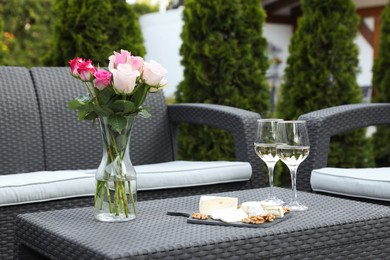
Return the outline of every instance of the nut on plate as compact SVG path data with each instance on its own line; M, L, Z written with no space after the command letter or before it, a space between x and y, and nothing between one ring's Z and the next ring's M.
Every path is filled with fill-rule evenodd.
M192 215L191 215L193 219L206 220L209 218L207 214L197 213L192 213Z
M269 222L273 222L275 218L275 216L271 214L268 214L264 215L258 215L249 217L242 219L243 224L244 223L253 224L262 224L268 221Z

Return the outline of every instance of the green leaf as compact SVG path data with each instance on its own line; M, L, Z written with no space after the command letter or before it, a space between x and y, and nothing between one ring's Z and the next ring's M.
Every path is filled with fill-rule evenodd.
M107 87L102 90L98 92L97 97L99 104L102 105L107 104L110 100L111 99L114 92L112 88L113 87Z
M85 112L90 112L94 111L94 104L90 103L86 103L82 105L78 108L78 110L87 111Z
M94 112L88 112L84 118L86 120L95 120L97 118L97 114Z
M89 94L85 95L83 95L76 98L77 99L72 100L67 103L69 108L73 110L76 110L83 106L91 101L91 98Z
M117 149L119 152L124 150L126 149L127 141L126 135L122 134L116 137L116 141Z
M141 109L139 113L139 115L143 118L149 118L151 115L148 111L147 109Z
M79 111L78 112L78 118L80 122L84 119L88 112L81 110Z
M67 103L69 108L73 110L77 110L82 104L78 99L73 99L75 100L70 101Z
M149 86L145 84L143 84L139 86L136 91L133 95L131 99L132 103L133 101L136 109L137 108L140 107L143 103L145 99L148 92Z
M111 109L106 106L94 106L93 108L95 113L100 116L108 116L114 113L115 112L111 110Z
M119 134L126 126L127 120L123 116L115 115L110 115L108 119L109 126L110 124L112 128L112 129L118 132Z
M122 114L130 114L135 112L136 110L134 103L130 101L126 100L116 100L112 105L112 106L116 112L122 112Z

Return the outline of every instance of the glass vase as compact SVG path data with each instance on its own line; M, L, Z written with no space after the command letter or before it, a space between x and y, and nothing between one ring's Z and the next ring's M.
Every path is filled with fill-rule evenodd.
M119 222L128 221L136 218L137 184L136 172L131 162L129 153L130 141L130 137L133 124L136 115L126 116L118 116L114 115L109 117L99 117L100 126L103 144L103 154L102 159L95 176L96 180L96 187L94 205L94 214L97 220L105 222Z

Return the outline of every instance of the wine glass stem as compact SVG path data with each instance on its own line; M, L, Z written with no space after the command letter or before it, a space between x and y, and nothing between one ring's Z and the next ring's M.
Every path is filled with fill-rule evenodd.
M268 166L269 178L269 182L270 192L269 194L272 199L274 196L273 181L273 176L274 166L270 166L266 165Z
M296 181L297 167L290 167L291 180L292 184L292 201L297 201L297 196L296 185Z

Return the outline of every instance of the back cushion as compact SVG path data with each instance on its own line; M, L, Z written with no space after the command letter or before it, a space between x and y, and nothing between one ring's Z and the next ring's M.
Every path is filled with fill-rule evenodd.
M78 96L88 92L82 82L72 77L68 67L39 67L31 69L32 75L37 92L41 111L44 134L44 142L47 170L80 169L90 169L97 168L100 162L102 154L102 146L98 123L96 122L95 128L91 128L91 121L78 122L77 112L69 109L66 103ZM147 120L138 118L134 125L131 140L131 159L134 165L171 161L173 157L171 137L167 117L167 109L164 102L164 98L162 94L152 95L149 94L145 105L161 108L152 110L153 116Z
M44 170L44 166L43 145L40 120L37 100L30 74L26 68L18 67L0 67L0 175Z

